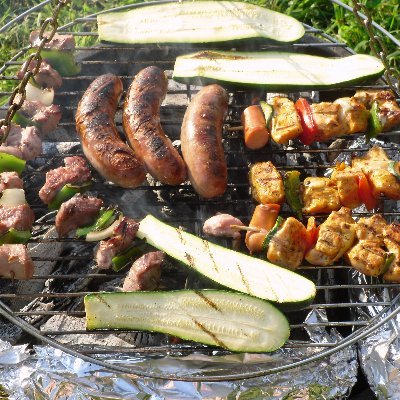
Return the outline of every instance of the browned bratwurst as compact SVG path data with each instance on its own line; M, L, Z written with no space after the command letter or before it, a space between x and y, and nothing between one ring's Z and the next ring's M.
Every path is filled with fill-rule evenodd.
M164 73L159 67L151 66L140 71L135 77L128 91L125 99L123 119L123 124L126 135L131 145L140 159L144 162L150 174L162 183L172 185L177 185L183 182L187 177L185 163L177 151L172 144L171 140L166 136L161 125L159 114L161 104L166 95L168 82Z
M93 81L84 94L78 106L76 117L77 132L80 138L84 154L95 169L106 179L125 188L134 188L141 184L145 178L146 173L144 167L131 148L121 140L115 125L114 118L118 102L123 90L122 82L116 75L106 74L100 76Z
M188 107L184 116L181 133L181 145L183 157L186 163L190 180L197 193L206 198L212 198L224 194L227 184L227 168L222 141L222 125L227 112L228 104L228 94L221 86L214 84L202 88L194 97Z

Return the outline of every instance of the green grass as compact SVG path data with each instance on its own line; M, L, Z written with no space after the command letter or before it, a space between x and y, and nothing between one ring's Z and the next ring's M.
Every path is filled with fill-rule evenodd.
M328 0L244 0L288 14L312 26L323 30L338 40L346 43L359 53L370 53L367 33L358 23L352 14L340 7L333 4ZM11 58L19 48L27 45L30 31L40 26L44 19L50 15L51 7L47 5L44 9L29 16L26 20L15 25L6 34L0 34L0 65ZM396 37L400 38L400 16L398 0L361 0L364 5L369 9L374 20L388 30ZM68 6L64 7L59 18L61 23L66 23L80 17L94 13L114 6L140 2L127 0L72 0ZM39 0L0 0L0 27L27 9L39 3ZM400 50L390 40L384 39L388 48L390 65L400 70ZM89 36L78 37L78 46L90 46L97 40ZM14 81L4 81L0 82L0 91L9 91L15 85ZM7 69L6 74L10 75L17 70L15 66ZM87 24L84 29L90 30L93 24ZM352 4L351 0L346 0L347 4Z

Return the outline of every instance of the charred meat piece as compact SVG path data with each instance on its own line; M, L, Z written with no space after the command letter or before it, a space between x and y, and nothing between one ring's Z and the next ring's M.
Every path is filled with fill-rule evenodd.
M73 35L69 34L60 34L56 33L51 40L44 45L43 49L60 50L75 50L75 40ZM33 47L37 47L40 45L39 30L33 31L30 35L29 40L32 46ZM46 36L46 32L44 35Z
M124 281L122 291L155 290L158 286L161 275L161 267L164 261L164 253L160 251L156 251L145 254L135 261L131 267Z
M270 102L271 106L273 107L274 113L272 120L271 131L271 135L274 141L281 144L286 144L290 140L298 137L302 131L301 121L294 104L292 100L284 97L273 97Z
M361 205L362 202L359 196L359 191L358 176L357 172L347 166L346 168L342 169L335 168L331 176L331 179L336 186L338 191L340 202L343 206L351 208L355 208Z
M91 173L84 158L77 156L73 156L71 157L66 157L64 160L65 167L61 167L51 170L46 173L46 182L39 192L39 196L44 203L48 204L52 201L59 190L66 184L73 184L80 185L91 180Z
M396 101L396 98L394 94L391 90L375 90L372 89L368 90L361 90L357 91L353 97L355 99L359 102L363 104L367 109L371 108L373 102L376 101L381 102L392 101Z
M368 276L372 276L376 277L381 275L383 269L386 261L387 253L379 242L374 240L360 240L355 246L350 249L346 255L346 258L353 268L364 274Z
M325 141L337 136L341 136L347 133L347 125L346 121L343 121L341 117L341 111L342 109L340 105L336 103L324 102L312 104L310 106L314 120L318 128L319 133L316 139L318 141Z
M366 132L368 126L369 112L363 104L353 97L346 97L334 100L333 104L338 104L342 107L339 111L339 115L341 120L346 126L346 134L352 134L360 132Z
M60 120L62 115L61 111L60 106L54 104L47 106L38 101L33 101L25 100L19 112L25 117L31 120L33 124L37 127L42 135L46 135L51 132L55 130Z
M240 232L231 228L231 225L245 226L239 219L232 216L228 214L218 214L210 218L205 221L203 227L203 232L208 235L219 237L230 237L234 239L237 239L241 237Z
M95 197L91 197L79 194L78 194L67 201L63 203L57 213L55 221L55 226L59 237L65 237L70 232L80 227L89 225L93 223L98 215L100 210L103 205L103 201Z
M356 228L356 235L359 240L368 240L372 241L383 242L384 231L387 225L386 221L380 214L376 214L367 218L361 218L357 221Z
M52 88L55 90L59 89L62 85L62 79L59 73L49 64L44 60L41 61L39 69L37 73L34 77L34 79L39 86L43 88ZM27 69L28 71L32 71L36 68L37 64L37 60L31 60ZM17 74L17 79L23 79L23 71L25 67L27 62L25 62L22 66L20 70Z
M130 218L124 217L118 225L114 228L113 235L110 239L101 241L96 251L95 257L98 267L102 269L107 269L111 267L112 263L112 258L118 254L129 248L136 236L139 225L137 222Z
M0 152L8 153L25 160L31 160L38 156L42 153L42 141L39 135L39 133L36 127L31 126L24 128L22 128L18 125L13 124L10 131L5 143L0 146ZM4 128L0 128L0 135L3 135Z
M285 198L285 191L282 178L279 172L273 164L269 162L260 162L251 166L249 174L252 196L258 203L265 204L269 203L276 204L280 204L284 202Z
M10 206L0 205L0 236L4 235L11 228L20 231L30 231L32 227L35 217L32 210L28 204L22 204L15 206Z
M388 270L383 276L384 280L391 282L400 282L400 225L396 224L389 224L384 230L384 242L389 252L394 254L395 258Z
M0 276L16 279L28 279L32 278L34 270L33 262L29 254L27 249L25 245L19 244L7 244L0 246Z
M390 161L385 151L380 146L373 146L365 156L353 158L352 163L352 167L356 170L362 170L367 177L372 187L372 193L375 198L379 198L385 196L394 200L400 200L400 181L390 172L388 168Z
M306 248L306 229L302 223L293 217L289 217L285 221L282 226L272 238L268 246L267 257L269 261L280 266L293 270L299 267L303 259Z
M303 183L303 212L307 214L318 213L326 213L338 210L341 206L338 190L335 184L331 179L323 177L307 177Z
M23 189L23 182L22 180L16 172L2 172L4 173L0 173L0 193L1 193L6 189Z
M353 244L355 237L355 223L351 216L351 210L347 208L343 207L338 211L333 211L329 216L326 221L321 224L319 228L318 238L316 244L306 253L305 258L310 264L314 265L327 266L332 264L340 258Z

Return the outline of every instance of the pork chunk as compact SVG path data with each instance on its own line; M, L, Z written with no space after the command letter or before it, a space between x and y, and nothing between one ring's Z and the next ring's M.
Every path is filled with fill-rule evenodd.
M1 193L6 189L23 189L23 182L22 180L16 172L2 172L4 173L0 173L0 193Z
M139 225L136 221L125 216L118 225L114 229L113 236L109 239L100 241L95 253L95 259L99 268L104 269L110 268L112 264L112 258L130 247L136 235Z
M35 219L34 213L28 204L23 204L16 206L10 206L0 205L0 236L5 234L11 228L21 231L31 231L33 223Z
M56 33L51 40L44 45L44 49L55 50L75 50L75 40L73 35L69 34L60 34ZM37 47L40 45L39 30L33 31L30 35L29 40L32 46L33 47ZM46 37L46 32L45 35Z
M346 134L352 134L360 132L365 132L367 131L369 116L369 112L364 105L356 99L352 97L347 97L343 98L335 99L334 104L338 104L342 107L339 111L339 115L341 120L347 127Z
M310 106L314 120L318 128L319 133L316 139L318 141L323 142L332 138L346 134L347 130L347 125L346 121L343 121L340 114L341 112L341 106L336 103L324 102L311 104Z
M52 88L55 90L59 89L62 85L62 79L59 73L49 64L44 60L42 60L38 71L34 78L38 85L44 88ZM28 71L32 71L36 68L37 64L37 60L31 60L27 69ZM23 79L23 71L26 66L27 60L22 66L20 70L17 74L17 79Z
M96 219L103 204L102 200L95 197L86 196L81 194L77 194L69 200L63 203L57 213L55 221L55 226L59 237L65 237L70 232L80 227L92 224Z
M338 189L334 182L331 179L323 177L308 177L304 180L302 193L303 203L303 211L305 214L322 213L327 213L338 210L341 206Z
M350 168L346 168L342 170L335 168L331 176L331 180L333 181L337 188L340 202L342 206L348 207L352 209L360 206L362 202L359 196L358 181L358 173L354 170Z
M148 253L142 256L134 262L129 271L127 276L124 281L122 290L126 291L151 290L155 290L158 286L161 275L161 267L164 261L164 253L160 251Z
M39 196L45 204L49 204L54 198L59 190L66 184L73 184L80 185L91 180L91 174L86 161L83 157L76 156L66 157L64 160L65 167L61 167L51 170L46 173L46 182L39 192Z
M16 279L29 279L33 276L34 268L33 262L26 247L22 244L7 244L0 246L0 276Z

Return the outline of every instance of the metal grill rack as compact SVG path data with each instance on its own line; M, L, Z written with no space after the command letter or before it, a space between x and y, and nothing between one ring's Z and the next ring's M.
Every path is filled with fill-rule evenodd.
M213 354L215 348L185 342L174 344L168 337L152 334L140 334L131 347L116 347L67 345L58 338L92 334L82 329L53 330L42 328L47 319L54 316L85 317L81 306L84 295L99 287L103 283L121 278L120 274L87 269L81 273L80 266L91 266L93 246L75 239L42 238L42 234L54 224L54 214L50 214L41 203L37 193L44 181L46 171L61 164L64 156L81 153L76 134L74 115L78 101L92 80L102 73L111 72L121 77L126 90L136 72L148 65L157 65L168 72L172 70L176 56L196 49L183 46L131 46L104 44L97 41L92 47L77 46L76 55L82 67L81 74L63 78L63 86L56 93L54 103L62 105L63 115L59 128L48 140L53 143L60 140L71 143L71 151L56 154L49 152L31 162L24 178L28 199L36 215L35 233L30 244L64 245L68 250L57 255L33 256L34 263L55 262L54 272L33 276L33 282L52 282L43 292L16 294L12 283L9 291L0 293L0 314L30 334L29 339L35 338L77 356L115 370L162 379L203 380L206 375L208 381L249 378L280 371L314 361L340 350L364 337L387 321L399 311L392 308L398 298L393 296L382 302L349 302L348 290L379 289L399 289L400 285L373 280L366 284L356 284L349 280L350 268L344 265L320 268L309 266L302 267L297 271L317 283L317 295L314 303L302 311L286 312L291 324L292 333L286 347L318 348L317 352L289 365L283 359L281 365L270 368L260 365L249 366L246 373L210 369L190 376L177 376L153 373L131 366L109 363L101 358L101 354L126 353L141 357L162 357L166 355L182 355L198 352ZM128 195L137 194L136 198L145 198L145 203L133 207L121 206L127 215L140 220L149 210L173 225L185 227L189 231L202 236L201 228L203 220L219 211L229 212L248 223L253 207L247 176L249 164L262 160L272 160L280 170L295 169L319 175L331 166L326 157L339 150L329 148L329 143L316 146L309 149L299 146L278 147L270 144L265 151L250 152L244 148L241 131L231 128L240 125L240 113L254 97L267 95L261 90L231 90L229 112L224 131L224 143L228 164L228 190L222 198L214 200L201 200L188 183L177 187L170 187L151 182L131 191L106 184L97 174L92 192L101 195L109 205ZM281 46L260 42L252 44L256 50L278 49L332 56L355 54L345 43L339 43L321 31L306 25L306 36L298 43ZM168 94L161 111L161 122L172 141L179 139L180 127L187 104L198 87L176 84L170 78ZM59 33L71 33L78 39L82 36L91 36L96 39L96 15L77 19L59 28ZM305 328L318 326L328 329L335 328L345 337L339 343L316 343L309 340ZM166 277L166 283L173 281L178 287L202 287L207 284L183 269L172 266ZM25 47L0 69L0 80L17 80L15 74L23 62L30 47ZM16 298L30 301L55 302L56 306L50 310L33 308L23 311L12 309L12 303ZM326 100L346 95L366 86L359 86L342 89L326 90L308 94ZM354 321L352 308L381 307L379 315L369 320ZM303 321L311 309L324 309L328 317L328 322L307 323ZM382 214L389 221L397 220L399 213L383 207ZM400 131L391 131L380 136L381 140L396 141ZM85 280L89 282L79 290L69 291L68 284ZM96 335L126 335L126 331L118 332L103 330ZM311 164L301 164L305 153L315 161ZM122 133L120 104L117 114L117 126ZM388 88L383 80L374 88ZM358 136L352 135L343 138L349 142ZM62 269L73 264L68 273ZM345 147L341 152L352 152ZM0 95L11 95L3 91ZM137 7L133 5L122 9Z

